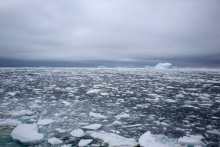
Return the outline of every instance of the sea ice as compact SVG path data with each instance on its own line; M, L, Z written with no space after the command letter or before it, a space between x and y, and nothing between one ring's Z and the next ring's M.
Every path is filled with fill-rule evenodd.
M19 111L12 111L5 113L8 115L15 116L16 117L26 115L31 115L34 113L32 111L28 110L21 110Z
M124 114L120 114L114 117L117 119L126 118L129 118L131 116L128 114L122 113Z
M94 117L106 119L107 117L106 116L99 114L101 113L96 113L90 112L89 115Z
M13 126L17 126L23 123L19 122L21 121L10 119L0 119L0 127Z
M48 139L48 142L53 145L59 144L63 143L63 141L57 138L53 137L53 138Z
M201 141L203 138L203 136L199 135L188 135L190 136L185 136L178 139L178 141L180 144L192 146L197 145L206 145Z
M136 139L126 138L113 133L107 133L103 131L100 132L93 132L91 135L92 138L99 139L103 141L103 143L107 144L108 145L110 146L108 147L133 147L138 145L138 143L134 140Z
M40 125L46 125L50 124L54 122L52 119L41 119L43 120L38 120L37 124Z
M83 130L81 129L77 129L73 130L70 134L74 137L83 137L85 134Z
M103 126L100 124L93 124L91 125L90 125L82 127L83 129L96 130L100 128L101 127Z
M170 147L166 145L159 142L156 142L155 138L151 135L150 131L147 132L142 135L141 136L139 139L139 143L141 147Z
M20 125L19 125L12 131L11 136L14 140L18 140L23 143L26 144L37 144L41 142L43 140L44 136L43 134L39 133L38 132L38 128L36 124L22 124Z
M96 93L97 93L101 90L99 89L92 89L88 91L87 94Z
M91 139L81 139L79 143L78 144L79 147L83 147L88 145L89 144L94 140Z

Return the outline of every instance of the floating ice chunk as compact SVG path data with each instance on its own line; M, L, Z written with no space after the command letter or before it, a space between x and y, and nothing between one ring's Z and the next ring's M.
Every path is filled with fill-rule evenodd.
M103 141L103 143L107 144L108 145L110 146L108 147L133 147L138 145L138 143L134 140L136 139L126 138L113 133L107 133L103 131L100 132L93 132L91 135L92 138L99 139Z
M66 145L62 145L61 147L72 147L72 144L64 144Z
M172 64L170 63L158 63L155 67L155 69L171 69L172 68Z
M73 130L70 134L74 137L83 137L85 134L83 130L81 129L77 129Z
M59 144L63 143L63 141L57 138L53 137L53 138L48 139L48 142L53 145Z
M107 93L100 93L100 95L105 96L110 95Z
M126 128L139 127L143 125L141 124L134 124L136 125L132 125L122 126L122 128Z
M220 132L218 130L214 130L212 131L207 131L208 135L209 134L220 136Z
M96 130L102 127L102 125L100 124L94 124L90 125L82 127L83 129Z
M141 147L170 147L159 142L156 142L155 138L151 135L150 131L147 132L142 135L141 136L139 139L139 143Z
M37 124L40 125L46 125L50 124L54 122L52 119L44 119L42 120L38 120Z
M26 144L37 144L41 142L43 140L44 136L43 134L37 132L38 130L38 128L36 124L22 124L20 125L19 125L12 131L11 136L14 140L18 140L23 143Z
M116 120L116 121L113 122L113 125L121 125L122 123L121 122Z
M90 112L89 115L93 117L101 118L106 119L107 117L103 115L99 114L101 113L96 113Z
M171 103L175 103L177 101L170 99L166 99L166 102Z
M18 93L16 92L8 92L7 95L12 96L14 96Z
M79 147L83 147L88 145L89 144L94 140L91 139L81 139L79 143L78 144Z
M189 136L185 136L178 139L178 143L185 145L190 145L188 146L192 145L190 146L199 145L206 145L201 141L203 138L203 136L199 135L191 135Z
M92 89L88 91L87 94L96 93L97 93L101 90L99 89Z
M184 98L184 95L180 94L176 95L176 98Z
M22 124L20 121L11 119L0 119L0 127L13 126L17 126Z
M129 118L131 116L128 114L122 113L124 114L120 114L114 117L117 119L126 118Z
M67 131L60 128L56 128L58 129L54 129L60 133L65 133Z
M71 105L71 103L63 100L61 101L64 105L69 106Z
M32 111L26 110L22 110L18 111L11 111L6 113L7 115L16 116L30 115L34 114L33 113Z

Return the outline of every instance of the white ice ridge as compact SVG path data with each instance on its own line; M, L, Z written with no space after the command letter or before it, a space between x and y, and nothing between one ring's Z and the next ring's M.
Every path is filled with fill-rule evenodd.
M99 114L101 113L95 113L91 112L90 111L89 116L100 118L106 119L107 117L103 115Z
M77 129L73 130L70 134L74 137L83 137L85 135L83 130L81 129Z
M43 120L38 120L37 124L40 125L46 125L50 124L54 122L52 119L41 119Z
M113 133L107 133L103 131L100 132L93 132L91 135L92 138L98 139L102 140L104 144L109 145L109 147L134 147L138 145L138 143L134 140L136 139L126 138Z
M100 128L101 127L103 126L100 124L93 124L91 125L90 125L82 127L83 129L96 130Z
M12 119L0 119L0 127L14 126L18 126L18 125L22 124L20 121Z
M151 135L150 131L147 132L142 135L141 136L139 139L139 143L141 147L170 147L159 142L156 142L155 138Z
M92 89L88 91L87 94L93 93L97 93L101 90L99 89Z
M18 111L10 111L6 113L6 115L17 116L30 115L34 114L33 113L32 111L28 110L22 110Z
M21 142L21 143L28 144L37 144L41 142L43 140L44 136L43 134L39 133L38 132L38 128L36 124L23 124L19 125L12 131L11 136L14 140L17 140Z
M158 63L155 67L155 69L172 69L172 64L170 63Z
M188 135L190 136L185 136L178 139L178 143L185 145L192 146L196 145L200 145L204 146L205 144L201 141L203 138L203 136L199 135Z

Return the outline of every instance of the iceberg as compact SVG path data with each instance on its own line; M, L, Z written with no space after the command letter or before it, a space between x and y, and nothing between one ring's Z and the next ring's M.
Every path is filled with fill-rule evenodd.
M154 69L172 69L172 64L170 63L158 63L155 67Z

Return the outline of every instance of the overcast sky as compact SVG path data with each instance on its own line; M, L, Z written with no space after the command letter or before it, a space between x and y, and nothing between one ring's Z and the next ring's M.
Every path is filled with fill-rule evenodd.
M155 62L172 62L172 64L184 62L186 66L189 64L198 64L206 66L220 66L220 0L68 0L62 1L46 0L1 0L0 5L0 60L19 60L35 62L42 61L78 62L83 61L100 61L101 63L108 62L138 62L142 63Z

